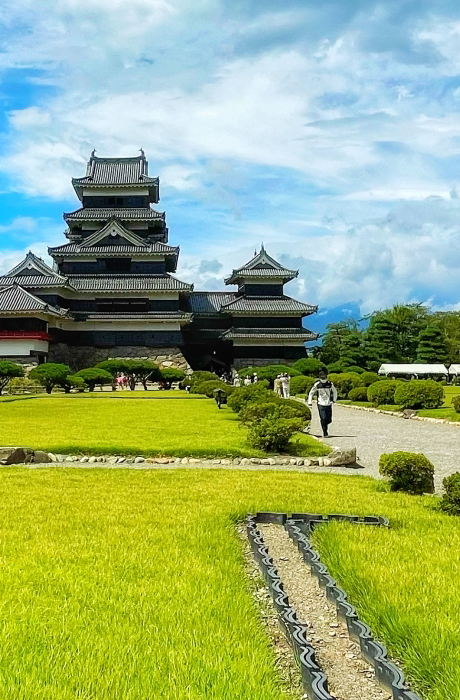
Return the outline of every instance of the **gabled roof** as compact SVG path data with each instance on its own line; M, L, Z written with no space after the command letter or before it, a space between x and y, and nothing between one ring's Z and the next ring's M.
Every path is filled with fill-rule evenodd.
M106 221L114 217L124 221L165 220L165 213L156 211L150 208L145 207L129 208L104 208L82 207L73 212L63 214L63 217L66 222L79 221Z
M159 242L150 243L127 228L118 219L111 219L106 225L80 242L69 243L64 245L48 249L49 254L53 256L66 254L83 255L110 254L160 254L177 258L179 254L179 247L175 247ZM104 243L99 245L106 238L115 240L113 244Z
M15 267L6 274L5 277L21 277L25 276L29 277L36 276L45 277L56 283L62 284L66 282L66 278L60 275L53 270L40 258L29 251L24 259Z
M288 281L298 276L298 271L290 270L284 267L269 255L262 244L260 251L247 263L238 269L234 269L231 275L225 279L225 284L235 284L242 280L255 278L259 280L264 278L269 279L278 279L284 281Z
M234 315L242 314L247 315L300 315L305 316L316 312L318 307L303 303L286 296L273 297L263 296L252 297L240 296L229 302L223 305L221 310Z
M66 314L66 311L61 311L47 304L17 284L13 284L0 291L0 314L25 314L41 312L55 316L62 316Z
M19 275L16 277L10 277L6 276L0 277L0 287L7 287L14 283L19 284L24 288L42 289L43 288L63 288L61 287L69 288L68 278L62 278L58 275L55 277L40 275Z
M94 150L87 164L87 171L85 176L81 178L73 178L72 183L78 197L82 199L83 188L98 188L107 187L111 188L140 186L147 187L151 196L150 201L158 202L159 179L148 177L148 163L142 150L140 156L128 158L100 158L94 155Z

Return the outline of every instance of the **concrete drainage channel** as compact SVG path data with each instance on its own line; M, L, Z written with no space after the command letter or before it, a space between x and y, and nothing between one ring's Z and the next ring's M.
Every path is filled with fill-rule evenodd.
M389 527L388 519L371 516L361 519L357 516L304 514L295 513L290 517L282 513L259 513L247 517L247 533L253 555L261 570L276 609L279 621L299 665L304 689L310 700L387 700L389 692L391 700L421 700L420 696L408 689L402 671L388 658L385 647L373 638L370 628L359 619L355 608L348 602L346 594L336 583L312 546L309 536L315 526L335 520L345 520L366 526ZM306 563L310 569L311 577L305 567Z

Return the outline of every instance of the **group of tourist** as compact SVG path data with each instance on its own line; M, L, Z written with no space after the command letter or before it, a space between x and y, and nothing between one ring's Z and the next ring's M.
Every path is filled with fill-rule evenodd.
M244 376L243 383L244 386L248 386L252 384L257 384L258 382L258 376L256 372L251 375ZM237 374L236 373L233 379L233 384L235 387L239 387L243 384L241 382L241 377Z
M277 395L281 397L286 399L290 398L290 377L287 373L278 374L274 382L274 390Z

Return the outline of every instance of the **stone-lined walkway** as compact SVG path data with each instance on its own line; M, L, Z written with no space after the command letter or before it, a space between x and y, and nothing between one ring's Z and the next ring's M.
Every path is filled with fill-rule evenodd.
M437 491L442 488L442 479L448 475L460 470L460 428L446 424L436 424L404 419L388 415L359 411L336 404L333 409L333 422L330 428L330 443L342 448L356 446L359 463L363 468L354 470L343 468L323 468L323 471L362 474L379 477L378 466L380 455L385 452L399 451L422 452L435 465L435 483ZM316 406L313 406L311 434L319 436L321 433Z

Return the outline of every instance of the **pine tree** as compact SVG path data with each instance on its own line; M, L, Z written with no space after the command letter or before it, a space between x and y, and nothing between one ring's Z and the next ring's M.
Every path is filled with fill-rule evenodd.
M369 328L366 333L364 346L367 358L381 363L397 361L397 353L396 340L397 336L395 324L383 314L378 313L371 317Z
M428 326L420 332L418 340L417 353L417 362L424 363L446 363L448 354L447 344L441 330L435 326Z

